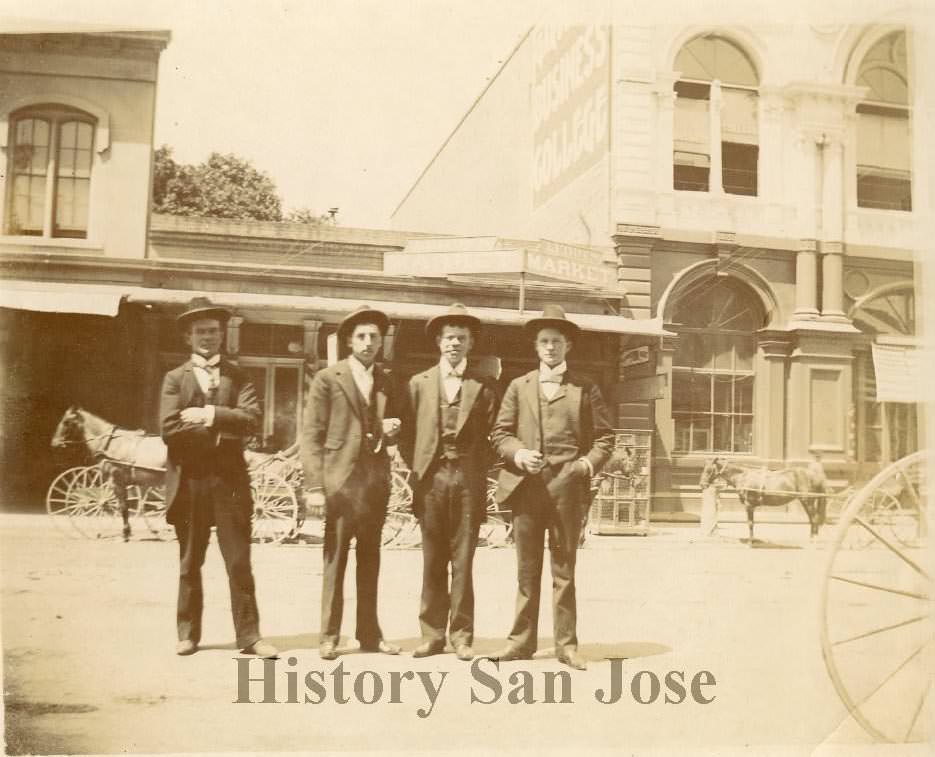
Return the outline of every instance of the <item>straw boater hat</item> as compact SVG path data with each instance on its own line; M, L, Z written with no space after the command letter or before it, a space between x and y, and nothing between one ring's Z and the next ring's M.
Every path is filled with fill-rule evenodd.
M176 321L179 328L184 331L190 322L200 318L217 319L223 324L227 322L232 316L232 312L226 308L215 305L206 296L196 296L190 301L186 310L177 317Z
M544 306L542 316L529 320L524 327L527 333L534 337L541 328L555 328L565 335L569 339L573 339L579 334L580 330L578 326L567 318L563 309L560 305L551 304Z
M386 335L389 325L389 319L387 315L381 311L374 309L367 305L361 305L347 315L339 324L337 330L337 337L342 341L352 332L355 326L361 323L371 323L377 326L382 336Z
M427 323L425 328L426 334L431 338L441 331L444 325L461 326L467 327L476 337L481 328L481 321L476 317L468 313L464 305L460 303L454 303L449 307L447 311L430 319Z

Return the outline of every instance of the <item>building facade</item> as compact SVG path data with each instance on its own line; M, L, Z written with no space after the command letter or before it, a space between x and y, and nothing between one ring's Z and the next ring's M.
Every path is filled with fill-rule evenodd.
M914 111L931 72L916 62L913 28L889 23L825 26L639 26L626 21L604 25L535 27L524 37L397 207L393 220L404 227L553 239L567 244L614 245L623 313L637 319L658 318L669 333L652 348L651 367L621 363L620 424L653 430L653 511L678 518L698 511L698 476L705 460L715 455L752 466L802 465L819 452L832 478L856 482L919 446L921 407L884 365L908 361L917 343L918 262L931 182L928 145L914 125Z

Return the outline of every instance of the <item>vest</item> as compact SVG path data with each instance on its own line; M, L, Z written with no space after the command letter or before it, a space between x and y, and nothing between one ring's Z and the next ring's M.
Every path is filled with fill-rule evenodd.
M439 430L439 456L444 459L456 461L459 457L457 442L457 425L460 413L461 397L461 390L459 389L453 401L448 402L443 379L439 376L440 385L439 392L439 410L438 414Z
M578 440L573 417L567 394L549 401L545 396L540 385L538 394L539 398L539 412L541 450L549 465L557 465L580 458Z
M362 421L363 437L361 441L361 452L372 454L378 452L382 446L382 429L376 415L376 404L374 400L374 394L376 386L376 381L371 390L369 404L354 381L360 402L364 410Z

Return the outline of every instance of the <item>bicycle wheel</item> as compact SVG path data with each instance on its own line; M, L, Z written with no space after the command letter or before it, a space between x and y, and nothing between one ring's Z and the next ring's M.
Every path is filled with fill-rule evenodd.
M281 475L261 470L251 474L251 490L253 498L253 519L252 536L258 543L278 543L294 532L298 511L298 504L294 488Z

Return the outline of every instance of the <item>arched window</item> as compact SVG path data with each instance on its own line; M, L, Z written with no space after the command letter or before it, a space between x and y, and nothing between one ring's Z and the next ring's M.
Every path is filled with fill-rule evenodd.
M9 183L6 232L10 234L52 237L87 238L91 172L94 153L95 119L79 110L61 105L45 105L17 111L10 120Z
M756 330L762 327L763 313L757 299L745 285L730 279L718 279L712 284L698 284L687 289L675 306L672 326L680 336L673 360L672 377L672 413L675 425L675 452L713 452L750 453L753 449L754 356L756 349Z
M857 202L860 207L910 211L911 207L911 179L908 83L905 32L899 31L885 36L870 49L861 61L856 80L857 85L868 88L866 99L857 106L858 120L857 165Z
M674 119L673 186L677 190L726 192L731 194L756 195L758 154L757 99L758 75L750 58L735 44L722 37L712 34L694 38L683 47L676 58L675 65L681 77L675 84L676 99Z

